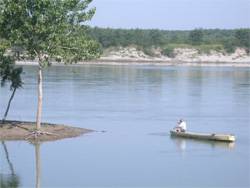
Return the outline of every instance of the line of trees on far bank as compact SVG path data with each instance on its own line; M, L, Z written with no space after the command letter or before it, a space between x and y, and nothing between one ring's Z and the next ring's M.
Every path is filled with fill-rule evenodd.
M145 52L150 54L150 48L155 47L155 48L160 47L165 55L171 56L171 50L180 47L195 48L202 52L209 52L210 50L223 51L229 53L233 53L237 47L245 48L247 52L249 52L250 46L250 29L235 29L231 30L219 29L196 29L189 31L174 31L151 29L123 29L101 28L95 27L90 29L89 27L88 34L95 39L100 43L103 49L111 47L120 47L135 46Z
M160 48L162 54L170 57L174 56L173 52L175 48L196 48L199 52L208 53L212 50L224 52L229 53L233 53L237 47L244 48L246 52L250 53L250 28L234 29L229 30L223 29L206 29L182 30L169 30L147 29L114 29L110 28L88 27L83 27L87 34L82 38L90 37L88 38L93 39L99 43L98 49L98 53L101 54L103 50L107 49L111 47L126 47L133 46L142 51L148 55L154 55L152 48ZM19 57L20 54L26 54L22 47L18 46L15 46L10 50L14 53Z

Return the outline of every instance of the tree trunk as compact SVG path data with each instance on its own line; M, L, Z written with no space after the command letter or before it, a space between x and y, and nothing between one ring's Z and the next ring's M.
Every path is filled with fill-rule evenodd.
M42 108L42 100L43 96L42 87L43 84L42 79L42 67L39 63L38 78L38 105L37 109L36 124L36 129L39 130L40 130L41 126L41 122Z
M10 106L14 96L17 88L14 88L14 89L8 103L8 105L3 118L2 121L4 122L6 120Z

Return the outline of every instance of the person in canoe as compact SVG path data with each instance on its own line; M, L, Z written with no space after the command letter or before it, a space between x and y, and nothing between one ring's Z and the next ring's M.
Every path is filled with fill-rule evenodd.
M181 119L177 122L177 126L173 129L177 132L185 132L187 130L187 126L185 121L182 119Z

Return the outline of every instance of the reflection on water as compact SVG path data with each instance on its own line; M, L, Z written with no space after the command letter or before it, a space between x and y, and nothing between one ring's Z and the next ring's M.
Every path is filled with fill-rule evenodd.
M3 188L15 188L19 187L20 183L19 178L15 173L15 172L12 162L11 162L7 146L5 142L3 141L1 141L1 145L2 144L5 156L5 158L8 164L10 174L1 174L0 172L0 187Z
M20 179L18 175L15 172L13 164L11 161L10 156L7 145L6 145L5 141L1 141L1 142L5 156L6 161L8 165L9 174L7 173L0 173L0 188L16 188L20 186ZM32 142L34 143L30 143L34 146L35 152L35 165L36 183L36 188L40 188L41 186L41 169L40 150L40 143L38 142Z
M3 188L15 188L19 187L20 182L19 181L19 177L14 174L0 174L0 187Z
M41 186L41 168L40 153L40 143L34 143L35 150L35 154L36 168L36 188L40 188Z
M212 147L210 148L219 148L230 149L234 149L235 145L235 142L228 142L216 141L204 140L200 140L188 138L179 138L175 136L171 136L171 140L175 143L179 151L183 151L182 152L186 150L189 144L191 145L195 144L199 144L208 145Z
M1 143L3 147L6 159L9 166L10 171L13 176L15 174L14 170L13 165L10 160L9 153L7 148L7 144L6 146L5 141L1 141Z
M178 150L182 152L186 150L186 140L184 139L178 139L174 141L176 142L175 143L178 149Z

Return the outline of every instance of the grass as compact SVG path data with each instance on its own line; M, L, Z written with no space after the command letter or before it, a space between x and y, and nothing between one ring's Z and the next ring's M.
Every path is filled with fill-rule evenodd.
M202 53L209 54L212 52L210 51L222 52L226 51L225 50L223 45L219 44L204 44L202 45L194 46L195 50L196 48L200 54Z

